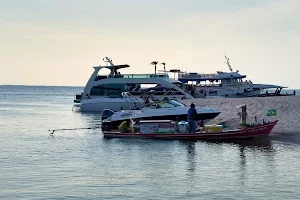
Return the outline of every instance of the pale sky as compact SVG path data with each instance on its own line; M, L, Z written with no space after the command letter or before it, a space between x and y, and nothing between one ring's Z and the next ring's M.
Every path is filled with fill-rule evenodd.
M109 56L115 64L128 64L132 66L122 73L154 73L154 67L148 64L155 59L166 64L167 69L180 68L183 64L183 69L190 72L211 73L218 71L227 71L224 55L228 55L233 70L238 70L254 83L276 84L293 88L300 88L300 0L149 0L8 0L0 0L1 5L0 10L0 84L47 85L59 85L84 86L93 71L92 67L102 63L102 57ZM160 64L158 68L163 69Z

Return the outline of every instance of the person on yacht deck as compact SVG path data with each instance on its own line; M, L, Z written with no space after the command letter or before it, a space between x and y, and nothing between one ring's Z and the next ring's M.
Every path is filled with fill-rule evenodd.
M118 78L122 78L124 76L120 74L122 73L116 71L115 73L115 77Z
M195 108L195 104L193 103L191 103L190 109L188 111L188 121L190 132L191 133L195 133L196 129L196 120L197 112Z

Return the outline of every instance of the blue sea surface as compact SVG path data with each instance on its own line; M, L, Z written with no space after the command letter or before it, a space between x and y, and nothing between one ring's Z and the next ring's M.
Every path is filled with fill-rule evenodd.
M85 114L72 111L74 95L83 91L82 87L19 86L0 86L0 199L147 199L299 199L300 193L300 144L266 138L262 140L246 140L234 143L224 142L198 142L164 141L135 139L104 139L100 129L87 129L68 131L58 131L51 135L48 129L99 127L100 123L100 114Z

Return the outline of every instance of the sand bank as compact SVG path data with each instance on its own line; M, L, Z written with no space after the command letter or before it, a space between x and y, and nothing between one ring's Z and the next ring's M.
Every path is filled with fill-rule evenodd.
M218 121L223 121L227 123L229 127L237 127L240 122L240 118L237 113L242 110L236 107L242 104L246 104L247 108L247 122L254 122L256 116L259 121L262 121L262 119L267 119L266 113L270 109L277 109L277 118L279 122L275 127L273 131L279 133L291 134L291 135L300 133L300 96L286 96L284 97L263 97L241 98L219 98L203 99L185 100L182 102L188 105L193 102L196 106L201 106L217 108L221 110L221 114L215 118ZM269 119L276 119L276 117L269 117Z

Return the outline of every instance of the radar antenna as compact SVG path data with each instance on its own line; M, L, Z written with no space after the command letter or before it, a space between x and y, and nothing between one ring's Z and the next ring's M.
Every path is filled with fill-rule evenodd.
M109 63L112 67L113 66L115 65L113 64L111 59L107 57L103 58L103 61L107 63L105 64Z
M233 71L229 62L229 58L226 57L226 56L225 54L226 62L224 63L228 65L226 66L228 66L230 71L232 72Z

